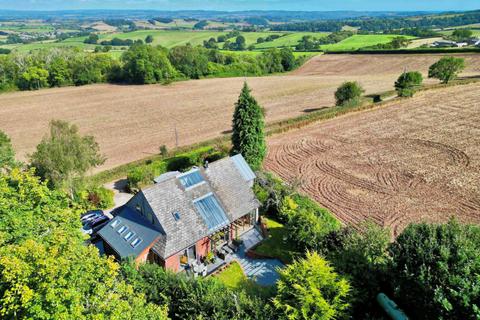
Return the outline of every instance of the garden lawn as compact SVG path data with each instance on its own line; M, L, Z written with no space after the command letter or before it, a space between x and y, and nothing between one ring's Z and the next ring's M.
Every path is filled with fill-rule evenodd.
M293 262L294 258L299 254L296 250L294 246L286 240L287 236L287 231L284 225L272 219L263 217L268 229L269 236L257 246L253 251L258 254L267 257L276 258L286 264Z
M248 280L241 267L238 262L233 262L226 268L222 271L215 275L215 277L228 287L233 289L242 288L244 284Z

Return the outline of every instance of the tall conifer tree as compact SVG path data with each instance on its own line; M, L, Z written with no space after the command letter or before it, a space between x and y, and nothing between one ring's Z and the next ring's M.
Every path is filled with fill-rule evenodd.
M251 91L246 82L237 101L233 118L232 151L233 154L242 154L249 165L255 170L260 169L266 154L266 147L264 129L265 126L264 121L263 111L255 99L251 94Z

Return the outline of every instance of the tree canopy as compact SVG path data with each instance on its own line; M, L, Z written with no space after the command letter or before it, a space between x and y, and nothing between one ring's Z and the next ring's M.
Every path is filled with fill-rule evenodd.
M59 120L53 120L50 124L50 129L49 134L45 136L37 147L36 151L31 156L31 164L37 170L37 174L48 181L54 186L58 188L66 187L71 189L75 178L80 178L91 168L103 164L105 159L99 152L99 147L93 136L80 136L77 125L72 125L67 122Z
M138 84L149 84L168 81L174 79L176 75L176 71L173 67L168 58L166 51L158 47L153 47L149 45L136 44L123 54L121 59L123 63L123 78L128 82Z
M264 116L261 108L255 99L251 94L251 90L245 82L235 108L233 119L232 150L232 154L242 154L245 159L254 170L256 170L260 168L266 155L266 146L264 130Z
M463 58L459 58L451 56L445 56L438 61L429 68L429 78L436 78L440 80L446 84L457 77L460 72L465 68L465 61Z
M0 130L0 169L6 167L10 167L14 165L15 163L15 153L10 139L4 132Z
M299 260L279 271L280 277L277 283L277 288L278 292L273 301L274 305L279 311L279 319L298 320L296 319L313 320L319 320L338 319L344 317L349 305L347 301L350 290L350 286L347 280L335 273L333 269L326 260L316 253L307 253L306 258Z
M480 227L472 225L462 225L453 220L446 224L412 224L406 228L391 247L391 253L393 261L392 271L397 299L405 307L407 312L421 319L480 319Z
M146 304L143 296L134 292L133 288L125 283L119 276L119 267L112 259L99 256L97 249L92 246L86 246L80 231L79 212L75 210L66 195L58 191L52 190L33 175L33 171L22 172L17 168L8 173L0 176L0 318L17 319L166 319L166 311L164 307Z
M355 82L345 82L339 87L335 93L336 105L339 106L344 106L350 104L355 104L359 103L361 96L364 92L364 90L359 83Z
M423 82L423 77L421 73L416 71L410 72L404 72L398 79L395 83L395 88L399 97L412 97Z

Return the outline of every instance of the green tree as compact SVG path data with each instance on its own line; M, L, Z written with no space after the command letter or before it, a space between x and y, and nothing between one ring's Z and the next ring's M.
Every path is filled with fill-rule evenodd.
M166 308L146 303L143 295L137 293L119 277L119 265L113 259L101 257L95 247L85 245L80 230L79 212L73 209L66 195L50 189L31 172L25 172L15 169L9 173L0 176L0 248L0 318L5 319L166 319Z
M54 187L64 187L72 191L74 179L81 178L87 171L93 167L103 164L105 160L103 156L99 154L99 147L93 136L81 136L78 132L78 127L70 124L64 121L55 120L50 123L50 130L49 135L45 136L37 147L36 151L31 156L31 165L36 168L37 172L42 178L47 179Z
M154 47L147 45L133 45L129 50L122 55L123 69L125 80L130 83L141 84L148 84L169 81L176 77L177 73L167 57L167 53L163 49Z
M20 89L25 90L37 90L41 88L48 87L48 79L49 75L48 71L42 68L33 66L27 68L25 72L21 74L18 85Z
M98 40L99 40L99 36L97 34L91 33L84 41L84 43L89 44L97 44Z
M440 80L446 84L457 77L460 72L465 68L465 60L462 58L458 58L451 56L447 56L442 58L437 62L431 66L430 65L429 72L429 78L435 78Z
M277 293L273 301L274 305L278 311L278 318L292 320L302 319L309 320L325 320L342 318L345 314L349 306L348 299L350 290L350 286L347 280L335 273L329 263L316 253L307 253L306 258L299 260L279 271L280 277L277 283Z
M246 49L246 40L244 36L240 35L236 38L235 44L236 46L236 50L242 51Z
M238 100L235 106L235 110L233 118L232 153L237 154L242 154L243 156L252 168L252 169L257 170L261 167L266 154L266 146L264 130L264 116L261 108L255 99L251 94L251 90L245 82Z
M147 298L147 302L162 305L167 305L170 318L176 320L191 320L204 319L227 320L268 320L273 319L272 308L266 299L258 295L250 296L242 289L231 290L214 278L190 278L183 274L176 274L166 270L155 264L145 264L138 267L130 263L123 263L123 272L127 282L132 284L138 292L144 293Z
M404 308L406 312L420 319L465 319L480 319L480 227L475 225L462 225L452 219L448 224L412 224L403 231L391 247L391 253L393 261L392 270L390 274L394 282L396 301Z
M404 72L398 79L395 83L395 88L399 97L411 97L415 94L416 90L420 87L423 81L423 77L421 73L416 71L411 72Z
M295 57L291 48L282 48L281 51L282 63L284 71L290 71L296 68L297 64L297 61Z
M151 35L147 35L147 37L145 39L145 43L146 43L148 44L153 43L154 39L155 38Z
M207 75L209 71L208 64L208 51L200 47L193 47L190 45L183 46L178 46L171 49L168 56L170 61L175 68L189 78L198 79L203 76Z
M361 224L359 230L354 230L350 228L345 228L345 231L340 233L341 238L337 247L333 250L326 250L327 257L338 272L348 278L352 286L352 306L354 318L364 318L374 310L376 306L376 295L384 290L388 281L387 274L391 259L389 253L390 235L389 231L378 226L372 222Z
M0 130L0 168L11 167L15 165L15 153L10 139L4 132Z
M463 42L461 41L466 41L470 40L473 36L473 32L471 30L467 29L457 29L452 33L451 38L454 39L456 41Z
M72 78L73 78L71 69L69 67L68 63L65 58L61 57L56 57L51 63L48 68L49 76L48 80L51 87L59 87L69 85L73 82Z
M364 92L364 89L356 82L345 82L339 87L335 93L336 103L337 106L342 106L359 104L361 96Z

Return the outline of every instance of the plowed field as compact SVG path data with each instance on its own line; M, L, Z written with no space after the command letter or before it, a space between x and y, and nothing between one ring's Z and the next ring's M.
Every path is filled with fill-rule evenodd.
M365 220L370 219L383 226L389 227L396 236L408 223L421 221L442 222L455 215L460 221L480 223L480 83L423 92L411 99L393 102L383 108L345 116L273 137L269 141L269 152L265 167L288 181L301 183L301 189L329 209L344 223L356 225Z
M138 86L95 85L91 86L48 89L35 92L19 92L0 95L0 129L10 135L19 158L24 160L27 154L33 152L35 147L46 132L49 121L53 119L63 119L77 124L82 133L95 136L108 160L99 170L110 168L142 158L157 152L160 145L175 146L175 128L177 129L179 145L189 145L219 136L231 129L231 121L234 105L245 78L228 78L180 82L167 86L156 85ZM405 68L426 71L430 65L439 59L441 55L327 55L315 57L299 69L289 75L251 78L247 80L259 102L264 106L267 112L266 120L270 122L297 116L319 108L331 106L334 102L333 93L342 82L349 80L359 81L369 94L393 89L393 82ZM464 55L468 66L463 76L480 75L480 55Z

